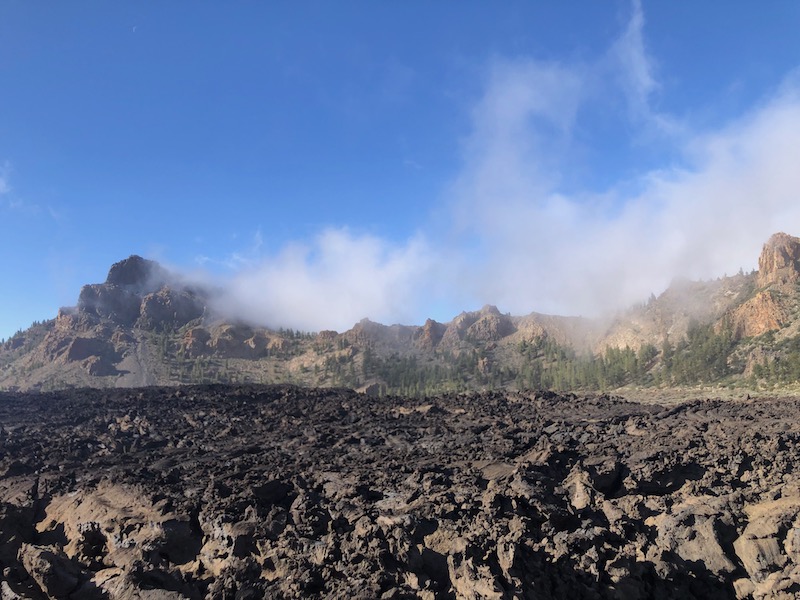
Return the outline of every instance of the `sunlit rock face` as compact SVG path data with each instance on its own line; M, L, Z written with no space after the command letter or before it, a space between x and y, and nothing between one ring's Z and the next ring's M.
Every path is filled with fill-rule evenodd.
M789 322L791 318L790 310L780 296L770 291L760 291L752 298L733 310L731 314L730 324L735 338L758 336L768 332L778 330Z
M726 322L719 325L730 325L735 339L759 336L768 332L777 331L791 323L797 296L796 285L800 279L800 239L783 233L776 233L765 244L759 259L759 268L756 278L756 290L753 296L731 310L726 316Z
M771 285L782 285L797 282L800 278L800 238L794 237L784 233L777 233L770 237L765 245L759 258L759 264L758 283L759 287L765 287Z

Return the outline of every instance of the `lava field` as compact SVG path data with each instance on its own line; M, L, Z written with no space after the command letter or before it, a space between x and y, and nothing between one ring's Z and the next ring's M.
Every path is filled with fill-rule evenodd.
M628 402L615 397L496 392L445 395L429 398L372 397L342 389L307 389L290 386L195 386L112 390L85 389L36 394L0 393L0 598L139 599L372 598L792 598L800 594L800 401L793 399L732 401L700 400L669 407Z

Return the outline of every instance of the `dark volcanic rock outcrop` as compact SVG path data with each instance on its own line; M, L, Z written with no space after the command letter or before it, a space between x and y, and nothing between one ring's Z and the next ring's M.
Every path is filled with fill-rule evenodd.
M136 293L115 284L89 284L82 287L78 301L78 310L84 313L111 320L120 324L130 326L135 322L139 315L141 299Z
M136 325L148 329L162 329L167 326L178 327L203 315L205 307L205 298L195 290L187 289L157 263L137 256L133 256L116 263L110 268L106 281L101 284L84 285L80 293L77 308L79 312L110 320L119 325L128 326Z
M0 394L0 594L5 598L267 598L306 597L369 598L663 598L793 597L800 589L797 529L800 525L800 402L795 400L738 402L700 401L671 408L633 404L607 397L583 398L544 393L456 395L417 400L366 397L346 390L218 386L171 389L83 390L38 395Z
M148 260L136 255L132 255L128 258L113 264L110 269L105 284L120 286L141 293L147 293L157 290L168 283L170 279L169 273L155 261Z

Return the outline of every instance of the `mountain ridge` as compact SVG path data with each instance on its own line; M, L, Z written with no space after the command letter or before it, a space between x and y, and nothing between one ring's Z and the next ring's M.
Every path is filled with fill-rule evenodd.
M759 270L705 281L675 281L666 291L607 320L539 314L512 316L489 304L476 311L464 311L445 324L429 319L422 325L385 325L364 319L345 332L323 331L315 334L264 328L223 318L212 309L219 291L188 282L154 262L135 255L113 264L104 283L82 286L76 307L61 308L55 319L39 323L0 344L0 389L50 389L73 386L114 387L216 381L288 382L312 385L345 385L398 392L396 365L417 373L416 392L424 392L438 376L442 388L464 389L554 384L540 374L559 368L585 369L594 361L625 354L627 380L669 385L670 354L697 337L698 327L726 347L724 376L751 377L781 355L775 344L790 344L800 333L800 238L777 232L765 243L759 261ZM623 381L600 374L596 385L605 389ZM572 380L579 388L581 377L573 373ZM413 391L409 375L404 391ZM556 388L570 387L565 379ZM638 363L633 373L631 354Z

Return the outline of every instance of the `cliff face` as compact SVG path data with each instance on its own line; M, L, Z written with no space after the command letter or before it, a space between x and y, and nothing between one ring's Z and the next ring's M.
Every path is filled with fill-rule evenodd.
M730 321L734 337L738 339L757 336L780 329L790 321L790 312L781 296L770 290L758 292L754 297L732 311Z
M427 319L424 325L416 331L413 335L414 342L417 347L424 351L432 351L437 347L445 332L446 326L431 319Z
M782 329L793 321L797 296L796 284L800 281L800 239L783 233L772 235L763 248L759 260L759 269L756 279L757 290L755 295L730 311L727 317L736 339L757 336Z
M447 327L442 337L442 344L452 348L457 348L465 342L495 342L514 333L516 329L510 316L501 314L497 307L490 305L486 305L479 311L460 313Z
M763 287L774 285L783 285L797 283L800 279L800 238L794 237L784 233L777 233L770 237L763 249L759 259L758 286Z
M674 342L683 338L691 324L714 323L717 332L729 327L734 339L750 338L781 330L795 321L799 296L795 286L800 280L800 238L777 232L766 242L759 258L759 270L754 274L742 274L705 282L676 282L662 294L645 305L632 309L620 316L596 345L595 350L600 351L606 347L631 347L635 349L646 343L657 343L666 338Z

